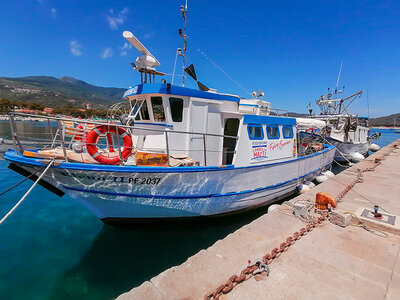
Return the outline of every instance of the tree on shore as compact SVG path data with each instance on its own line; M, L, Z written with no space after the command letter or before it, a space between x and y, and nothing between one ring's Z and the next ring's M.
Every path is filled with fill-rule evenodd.
M0 101L0 113L3 114L7 114L11 111L12 111L14 106L13 103L9 100L5 98L1 98Z

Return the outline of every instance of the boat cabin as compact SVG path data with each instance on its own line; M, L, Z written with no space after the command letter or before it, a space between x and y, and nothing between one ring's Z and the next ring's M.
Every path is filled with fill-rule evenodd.
M123 98L130 103L131 109L128 119L130 125L134 124L132 134L136 150L140 153L154 153L167 154L171 159L174 166L174 159L179 159L186 156L199 165L215 166L232 164L239 166L254 165L291 159L297 157L296 144L296 118L270 116L270 106L269 102L257 99L242 99L237 96L196 90L164 83L151 83L138 85L126 91Z

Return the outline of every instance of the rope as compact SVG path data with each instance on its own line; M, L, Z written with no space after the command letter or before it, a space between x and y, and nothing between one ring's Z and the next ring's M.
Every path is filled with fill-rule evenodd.
M354 212L349 211L345 211L344 214L350 214L358 220L358 223L356 224L349 224L352 226L360 227L371 233L381 237L388 237L388 234L380 230L376 229L372 229L371 227L367 226L365 222L360 219Z
M25 178L21 181L17 183L11 187L0 193L0 197L1 196L10 191L27 180L29 179L39 171L42 171L45 167L45 166L39 170L37 170L33 173L29 175L29 176Z
M51 160L43 172L34 183L31 187L17 203L0 221L0 224L2 224L15 210L26 198L28 195L33 189L41 179L51 166L53 164L54 160Z
M350 165L351 161L346 158L340 150L337 150L339 149L335 146L336 148L336 150ZM334 146L333 144L328 141L325 137L320 134L316 133L313 133L320 137L325 141L332 146ZM341 167L343 165L341 165L338 163ZM335 162L337 163L336 159Z

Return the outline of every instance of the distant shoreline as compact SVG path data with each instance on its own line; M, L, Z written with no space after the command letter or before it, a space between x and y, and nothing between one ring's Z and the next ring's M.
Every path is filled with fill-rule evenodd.
M392 127L386 126L374 126L370 128L373 129L396 129L396 130L400 129L400 127L396 126L397 127L391 126Z

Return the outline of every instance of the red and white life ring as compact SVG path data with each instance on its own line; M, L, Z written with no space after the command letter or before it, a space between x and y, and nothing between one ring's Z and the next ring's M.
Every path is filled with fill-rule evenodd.
M86 145L88 153L97 161L103 164L112 165L120 164L121 160L119 156L114 156L110 157L100 154L96 145L101 134L105 134L116 133L122 138L124 143L124 147L121 154L123 160L127 158L131 155L133 148L133 144L132 139L128 132L123 128L113 125L99 125L89 132L86 137ZM113 147L110 145L110 149Z
M76 128L77 129L79 133L74 136L74 140L78 141L82 141L84 137L84 127L80 124L78 124ZM83 131L82 132L82 133L79 132Z

